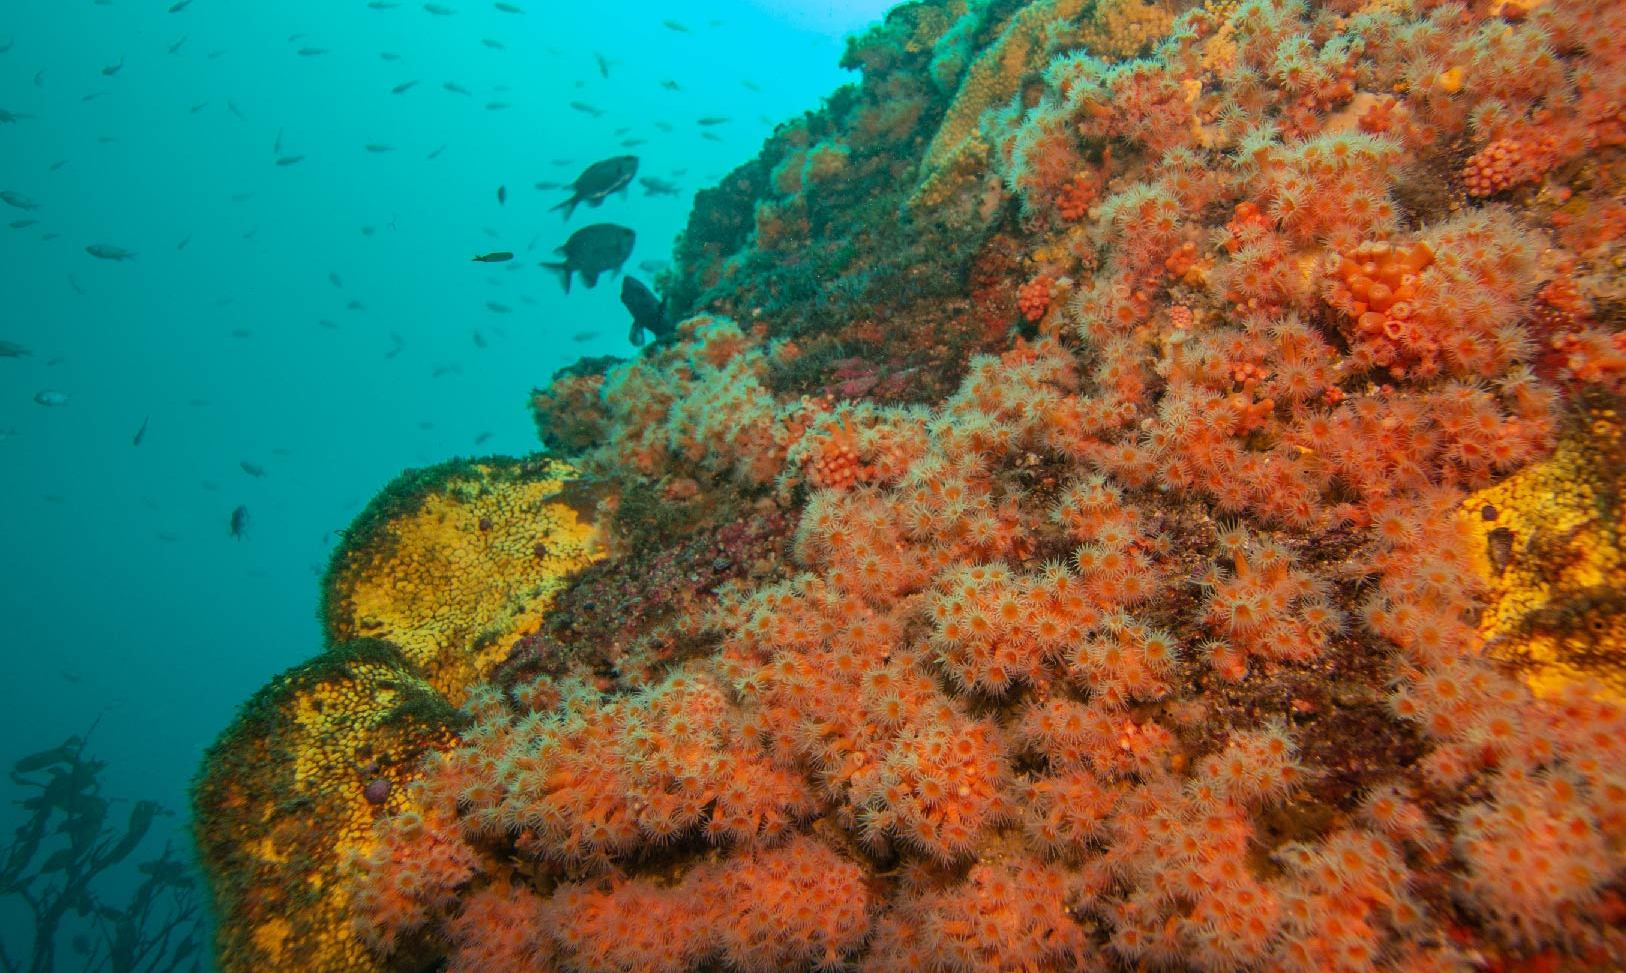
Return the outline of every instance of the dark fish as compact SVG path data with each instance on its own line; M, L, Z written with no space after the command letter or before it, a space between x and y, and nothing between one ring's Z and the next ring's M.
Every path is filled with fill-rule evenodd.
M0 191L0 200L13 207L24 211L37 209L38 205L34 200L14 191Z
M181 251L186 249L190 242L191 236L189 235L177 243L176 250Z
M475 256L472 261L487 263L500 263L509 261L513 259L514 253L507 251L495 251L484 254Z
M630 138L622 140L619 144L625 148L635 148L642 145L647 144L648 139L638 138Z
M582 343L593 340L598 337L598 332L594 331L581 331L573 334L571 337L572 342Z
M344 286L342 280L336 271L329 271L328 278L330 282L334 287L342 289Z
M680 193L680 187L674 183L655 177L640 177L639 182L644 189L647 197L660 195L675 196Z
M231 513L229 523L230 536L239 540L243 539L246 535L249 524L249 515L247 505L239 505Z
M172 54L177 54L181 49L188 39L187 36L184 36L168 46L168 53Z
M662 21L662 25L672 31L686 34L691 32L690 28L684 24L675 20L667 19Z
M608 79L610 76L610 67L612 62L606 56L599 52L594 52L594 57L600 73L603 78Z
M257 479L262 478L266 475L266 470L259 465L243 459L239 464L241 469L247 474Z
M553 181L540 181L533 184L535 189L540 190L551 190L561 188L564 184Z
M178 0L168 8L168 12L172 14L181 12L190 4L191 0Z
M665 300L656 298L655 294L644 284L635 278L628 276L623 278L620 296L620 301L633 317L628 339L632 344L641 346L645 342L644 332L649 332L658 341L669 337L675 330L667 318Z
M328 49L313 47L303 47L297 50L298 55L307 57L314 56L319 56L328 53Z
M763 90L758 84L748 79L742 79L740 84L748 90L755 92L759 92Z
M0 340L0 358L17 358L26 357L31 355L31 351L26 347L16 343L4 340Z
M394 147L387 144L377 143L370 143L365 146L367 152L377 154L390 152L394 151Z
M392 342L392 347L384 356L385 359L392 359L398 356L405 346L405 341L397 332L391 332L389 336Z
M508 306L494 301L486 301L486 307L494 313L510 313L512 309Z
M499 205L505 205L507 196L507 193L505 185L499 185L496 191L496 197Z
M562 209L567 220L578 203L585 202L596 208L610 194L619 191L625 192L637 172L639 161L636 155L622 155L596 162L583 171L571 186L573 196L552 209Z
M487 341L480 331L474 330L471 335L473 342L477 348L484 349L488 347Z
M56 390L46 389L35 394L34 400L37 404L47 407L58 407L66 405L69 401L69 397L67 393Z
M701 126L713 126L728 123L731 119L727 116L705 116L697 119L697 123Z
M14 45L15 41L15 37L8 37L4 44L0 44L0 55L10 51Z
M397 8L401 4L394 2L389 2L389 0L371 0L367 5L369 9L378 10L385 10Z
M114 261L122 261L135 258L136 254L118 246L103 244L93 244L85 247L86 253L99 259Z
M134 436L132 442L132 447L139 447L141 444L147 431L150 417L146 417Z
M338 330L339 326L330 320L326 319L319 319L318 324L325 329L330 330Z
M506 46L499 40L492 38L482 38L482 44L490 49L497 50L505 50Z
M590 115L595 118L602 117L604 113L603 110L591 104L581 101L571 101L568 106L573 109Z
M443 144L442 146L438 147L427 154L426 159L433 160L440 156L448 146Z
M49 168L51 172L58 171L68 164L68 160L64 159L62 160L58 160L52 163Z
M430 14L438 16L447 16L455 14L456 10L450 7L436 3L425 3L422 8Z
M678 92L683 90L680 84L674 80L667 79L660 82L661 87L667 90Z
M10 222L8 226L13 229L25 229L37 224L39 221L33 218L22 218Z
M595 286L599 275L606 271L619 272L634 247L636 235L630 228L608 223L592 224L578 230L556 251L565 255L565 260L560 263L544 262L539 265L559 273L566 295L570 290L572 274L579 273L589 288Z
M722 138L714 132L709 130L701 132L701 138L711 141L718 142L723 142Z
M14 123L20 120L32 118L33 116L29 114L9 111L10 110L0 109L0 124L7 124Z
M300 163L305 157L302 155L289 155L276 158L276 165L280 167L287 167Z
M642 261L638 265L639 269L649 274L657 274L665 270L670 267L670 261L663 259L651 259Z
M360 311L365 310L365 304L358 299L351 299L346 306L348 310L355 311Z
M274 142L273 151L274 156L283 154L283 145L284 131L280 127Z
M412 80L398 84L391 89L393 94L402 94L409 90L418 84L418 80Z
M493 101L485 104L484 109L490 111L496 111L505 110L510 107L510 103L501 101Z
M122 57L116 64L105 66L100 70L103 76L111 77L119 73L125 63Z
M474 441L475 445L481 445L488 441L493 435L489 432L482 432L476 436Z
M472 94L470 90L458 83L453 81L448 81L443 83L443 89L451 93L468 96Z
M241 120L247 120L236 104L233 99L227 98L226 103L229 111Z
M397 53L388 51L380 52L380 59L391 62L400 60L402 56Z
M515 4L506 2L496 2L494 5L498 11L513 14L523 14L524 12L522 8Z
M674 129L670 123L663 120L657 120L653 123L658 130L665 132L672 132Z

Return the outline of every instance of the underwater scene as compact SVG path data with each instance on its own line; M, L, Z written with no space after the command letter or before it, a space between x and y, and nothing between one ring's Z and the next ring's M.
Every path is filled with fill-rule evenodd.
M850 970L856 973L1572 973L1626 970L1626 8L1611 0L737 0L709 2L13 0L0 9L0 462L1 612L0 973L682 973Z

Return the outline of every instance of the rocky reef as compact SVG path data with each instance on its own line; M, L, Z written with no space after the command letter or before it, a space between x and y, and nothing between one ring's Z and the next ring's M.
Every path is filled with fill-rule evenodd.
M234 971L1142 970L1433 971L1626 969L1626 565L1621 546L1626 414L1626 7L1600 1L1216 0L1200 6L1132 0L929 0L901 5L845 54L862 78L771 137L758 157L700 196L663 287L682 324L631 362L581 362L532 395L543 456L460 464L402 478L352 528L323 590L330 649L261 692L205 761L194 810L219 913L218 963Z

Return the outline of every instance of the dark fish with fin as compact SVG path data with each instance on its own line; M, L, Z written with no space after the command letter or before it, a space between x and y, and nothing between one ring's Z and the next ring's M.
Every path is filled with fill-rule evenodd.
M0 191L0 200L14 208L25 211L37 209L38 205L34 200L14 191Z
M507 196L506 185L499 185L496 191L497 202L501 205L505 205Z
M493 263L500 263L509 261L513 259L514 253L507 251L495 251L479 255L472 258L474 262Z
M262 467L249 461L244 460L239 463L241 469L247 474L255 478L263 478L266 474L266 470Z
M150 421L150 417L146 417L132 439L132 447L139 447L143 441Z
M573 109L590 115L595 118L601 117L604 113L603 110L589 103L581 101L571 101L568 106Z
M585 227L572 234L565 244L555 250L565 256L563 263L543 262L539 265L559 273L566 295L570 292L572 274L579 273L587 287L592 288L601 274L606 271L618 273L632 251L636 236L632 229L615 224L601 223Z
M31 351L26 347L16 343L4 340L0 340L0 358L19 358L31 355Z
M633 317L628 339L632 344L641 346L644 342L646 331L653 335L657 341L667 338L675 332L666 315L666 301L658 298L645 284L635 278L628 276L623 278L620 296L620 301Z
M249 515L247 505L239 505L231 513L229 523L229 533L234 539L241 540L246 536L249 524Z
M639 159L634 155L622 155L595 162L584 170L572 184L572 197L552 208L563 211L566 219L570 217L578 204L584 202L595 208L610 194L619 191L624 192L638 171Z

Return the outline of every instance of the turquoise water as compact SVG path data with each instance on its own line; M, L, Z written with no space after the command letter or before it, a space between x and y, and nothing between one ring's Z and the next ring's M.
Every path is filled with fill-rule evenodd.
M121 824L138 797L172 808L131 861L156 856L166 837L185 847L185 788L202 751L256 687L319 649L315 587L336 532L400 469L476 452L524 453L536 449L525 393L578 356L631 353L616 279L566 295L538 263L574 229L599 220L623 223L639 234L626 271L666 258L695 191L750 157L775 122L811 106L845 79L837 67L843 35L876 17L881 3L527 4L523 15L460 0L442 17L414 2L373 10L365 1L257 3L194 0L173 13L159 0L7 0L0 24L0 109L25 117L0 125L0 188L33 209L0 204L0 236L0 337L29 353L0 359L0 714L5 764L95 726L86 751L107 762L101 788ZM679 196L647 196L639 186L567 221L548 209L568 195L533 183L570 181L590 162L629 151L641 156L640 174L677 183ZM0 903L0 939L13 959L27 955L30 925L13 898ZM22 815L9 784L0 823L8 835ZM119 903L134 879L125 867L104 888ZM469 258L494 249L516 252L513 263L484 265ZM64 941L57 969L80 969L87 961ZM231 537L229 519L239 505L248 511L245 537ZM89 246L132 252L125 261L93 258ZM731 119L703 129L700 116Z

